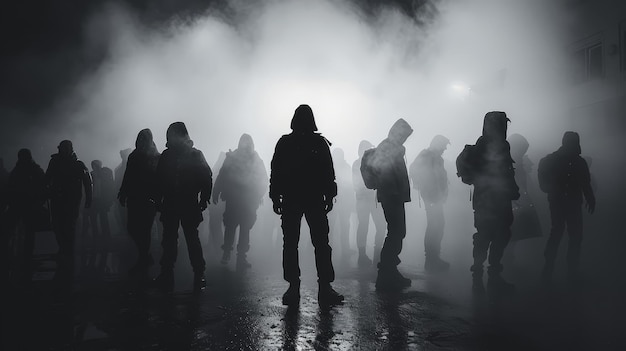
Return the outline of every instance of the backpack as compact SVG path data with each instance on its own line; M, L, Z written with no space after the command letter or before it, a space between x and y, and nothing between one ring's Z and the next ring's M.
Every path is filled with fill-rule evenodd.
M378 171L373 162L375 158L376 152L376 148L371 148L367 150L366 149L362 157L360 168L361 175L365 184L366 188L371 189L377 189L379 184L378 177Z
M538 180L539 186L542 191L546 193L552 192L555 187L556 181L554 177L554 163L552 153L540 160L538 167Z
M478 159L477 155L478 151L476 145L470 145L466 144L464 148L458 156L456 160L457 176L460 177L462 182L466 184L471 185L474 183L477 169L477 163Z

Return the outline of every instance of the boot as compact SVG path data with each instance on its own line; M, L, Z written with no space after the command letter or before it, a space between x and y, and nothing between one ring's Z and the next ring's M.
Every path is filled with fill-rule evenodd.
M411 286L411 279L402 276L395 266L394 268L390 269L379 269L377 278L376 283L376 289L380 291L399 291L410 286Z
M294 305L299 303L300 297L299 288L300 290L300 281L296 281L298 282L294 282L290 283L288 290L283 294L282 299L282 304L285 305L289 306Z
M160 274L153 281L156 288L164 292L172 292L174 287L174 277L173 270L169 269L162 270Z
M487 288L489 292L494 294L501 295L512 295L515 291L515 286L512 284L506 281L499 275L490 275L487 284Z
M194 291L198 291L202 290L206 288L206 280L204 274L205 273L194 273L193 289Z
M430 273L437 273L444 272L448 271L450 267L449 263L443 260L438 256L428 256L427 254L425 261L425 270Z
M246 256L245 254L238 254L237 259L236 265L238 269L247 269L252 267L252 265L247 261Z
M223 253L221 261L221 265L222 264L226 265L230 261L231 253L229 250L224 250Z
M331 286L330 283L319 283L318 298L318 304L325 306L330 306L342 304L344 300L344 296L335 291Z

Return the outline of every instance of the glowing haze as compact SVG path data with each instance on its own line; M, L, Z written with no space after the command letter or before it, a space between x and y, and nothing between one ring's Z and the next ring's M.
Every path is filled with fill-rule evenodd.
M527 137L531 143L542 141L536 130L536 122L557 121L563 110L557 93L562 82L562 44L559 37L560 12L546 1L477 0L456 4L441 0L435 17L426 12L423 25L393 9L384 9L372 18L346 1L265 1L251 7L232 3L237 13L227 19L218 12L209 12L191 21L156 29L144 26L122 7L107 7L85 27L90 41L105 42L109 49L109 59L79 85L57 108L60 122L50 137L73 139L79 156L86 161L98 158L111 167L118 163L118 150L133 146L137 132L143 128L152 128L159 150L164 148L165 129L172 121L185 121L196 146L204 152L211 165L221 151L236 147L241 133L250 133L262 158L269 163L277 137L289 132L289 123L295 108L302 103L312 105L320 131L336 146L344 149L349 163L356 158L359 140L367 139L376 144L386 137L389 127L399 117L405 118L416 131L406 144L408 156L415 155L430 142L434 134L445 134L452 142L449 153L456 153L463 144L474 141L481 131L481 122L485 112L500 109L508 112L512 120L510 131L536 134Z

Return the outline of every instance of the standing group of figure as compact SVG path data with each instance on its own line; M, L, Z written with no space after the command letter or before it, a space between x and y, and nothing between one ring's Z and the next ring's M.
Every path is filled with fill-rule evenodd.
M314 249L319 287L319 303L331 305L341 303L345 298L330 286L335 277L329 240L329 213L334 207L338 189L329 141L318 132L312 109L307 105L300 105L295 111L291 124L292 132L278 139L271 163L271 173L269 177L249 134L242 135L237 150L228 152L213 184L213 173L201 151L196 149L183 122L171 123L166 134L166 149L159 154L150 129L141 130L137 137L134 151L130 152L117 197L120 203L127 211L127 230L137 247L138 259L130 275L144 280L153 261L150 251L152 227L158 211L162 225L162 252L160 273L154 281L158 288L171 292L174 285L174 270L178 249L178 229L182 226L194 275L194 290L206 287L205 264L197 227L203 220L202 214L211 200L216 204L221 200L225 202L222 263L229 263L238 227L237 266L245 268L251 266L246 258L250 245L250 231L256 220L256 212L266 192L268 184L274 212L281 216L283 236L283 274L289 286L282 299L285 305L298 303L300 296L299 242L302 217L307 220ZM429 147L421 152L407 170L404 143L414 131L406 120L400 118L392 126L387 137L375 147L365 139L359 146L359 157L352 166L352 180L356 196L358 267L378 267L376 289L396 291L411 286L411 280L403 276L398 269L406 227L405 203L411 201L411 179L425 205L427 221L424 243L426 271L439 272L449 269L449 264L439 257L444 229L444 207L448 194L448 178L442 155L450 141L441 135L434 137ZM92 176L75 154L71 141L65 140L60 143L45 172L34 162L28 149L20 150L16 167L7 178L7 200L2 203L2 231L13 232L19 223L27 233L34 231L32 218L43 202L49 198L53 230L59 247L56 280L69 281L73 274L75 229L83 191L85 195L84 207L90 209L94 198L105 199L90 211L89 219L96 232L95 221L100 217L103 233L109 230L102 219L112 202L110 187L113 177L110 170L97 161L92 162ZM528 145L513 157L506 137L508 118L504 112L490 112L485 116L482 135L474 145L467 145L457 159L457 173L463 182L474 186L473 203L475 228L472 271L475 289L482 290L483 264L488 260L488 287L500 292L510 292L514 286L501 278L503 253L511 237L511 228L514 218L513 201L520 201L520 184L523 188L522 197L527 196L522 158ZM557 248L566 226L570 235L568 262L572 279L577 279L582 235L581 205L584 195L590 212L596 207L587 164L582 158L578 134L568 131L563 138L563 147L540 161L538 172L541 189L547 193L551 211L552 227L545 252L544 281L550 282ZM366 254L370 216L376 227L373 261ZM516 136L510 138L516 145L525 143Z

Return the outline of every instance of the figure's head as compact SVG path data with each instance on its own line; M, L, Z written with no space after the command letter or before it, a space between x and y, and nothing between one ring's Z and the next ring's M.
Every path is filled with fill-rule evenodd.
M173 147L192 146L193 144L190 138L186 127L183 122L173 122L168 128L166 134L167 143L166 144L167 147Z
M413 132L413 130L409 124L404 119L400 118L393 124L389 132L388 137L392 141L401 145L404 143Z
M340 148L334 148L332 151L332 159L338 161L343 160L345 159L345 155L343 150Z
M252 137L248 134L244 133L240 138L238 145L238 150L240 150L247 153L253 153L254 151L254 143Z
M521 135L516 133L509 136L507 140L510 144L511 154L513 158L517 158L525 155L529 148L529 144L525 137Z
M30 150L26 148L25 148L18 150L18 162L32 162L33 160L32 155Z
M72 142L69 140L62 140L58 146L59 154L65 156L69 156L74 152Z
M102 169L102 161L98 160L93 160L91 163L92 169L95 171Z
M298 133L305 132L314 132L318 130L315 121L313 111L309 105L303 104L298 107L295 111L290 126L293 131Z
M358 150L358 154L361 158L366 150L374 147L374 145L370 142L366 140L362 140L359 145Z
M432 140L429 147L430 150L440 155L447 149L447 147L450 143L449 139L441 135L436 135Z
M483 137L494 140L506 140L507 127L508 127L507 123L510 121L505 112L497 111L491 111L486 114L484 118L483 131L482 133Z
M562 146L565 151L570 154L580 155L581 153L580 138L578 132L568 131L564 133L562 140Z
M153 135L150 129L149 128L145 128L140 131L137 136L135 144L136 149L143 151L145 151L149 150L153 148L156 149L156 146L153 140Z

